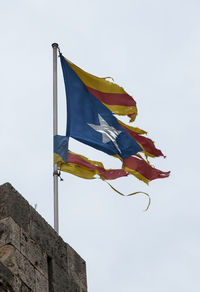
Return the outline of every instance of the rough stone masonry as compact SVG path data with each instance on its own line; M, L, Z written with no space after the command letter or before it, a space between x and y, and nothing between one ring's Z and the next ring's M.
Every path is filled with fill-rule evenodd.
M0 186L0 292L87 292L86 267L85 261L66 243L62 239L54 230L28 203L8 182Z

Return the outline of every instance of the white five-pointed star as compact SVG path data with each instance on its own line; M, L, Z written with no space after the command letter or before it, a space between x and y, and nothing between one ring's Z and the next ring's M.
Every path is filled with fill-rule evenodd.
M116 140L117 136L122 132L118 130L111 126L98 114L99 121L100 125L88 124L91 127L98 132L102 133L102 137L103 141L102 141L104 144L109 142L112 141L117 150L121 153L121 151L118 146Z

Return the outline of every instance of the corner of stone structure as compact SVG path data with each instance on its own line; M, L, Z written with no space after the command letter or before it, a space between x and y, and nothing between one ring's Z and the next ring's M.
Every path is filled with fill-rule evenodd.
M54 292L87 292L86 266L85 262L72 247L63 241L62 239L55 231L18 192L14 189L10 183L6 183L0 186L0 292Z

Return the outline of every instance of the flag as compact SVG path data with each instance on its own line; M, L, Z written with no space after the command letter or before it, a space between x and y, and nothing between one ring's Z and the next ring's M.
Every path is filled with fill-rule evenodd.
M168 177L171 172L164 172L152 167L147 159L149 157L155 157L164 156L161 150L157 148L152 140L144 136L147 132L136 127L128 125L117 119L115 115L122 115L130 117L132 122L137 114L137 110L136 103L132 97L125 92L123 88L105 78L96 77L84 71L66 59L60 53L60 57L64 80L67 99L67 125L66 136L55 135L54 140L54 162L57 163L59 170L71 173L82 178L91 179L99 177L103 180L110 180L130 175L133 175L147 184L154 179ZM106 169L102 162L91 160L82 155L73 152L68 149L68 142L71 137L81 142L120 159L122 164L121 169ZM146 159L141 156L142 152Z
M77 74L72 68L67 60L61 55L60 57L62 66L67 96L67 131L66 136L71 137L79 141L111 155L117 155L124 159L129 157L137 153L142 150L141 146L132 138L120 124L108 107L93 94L83 82L84 80L88 80L88 75L81 71L81 80ZM111 84L110 89L113 90L113 84L103 79L103 85ZM98 83L100 89L101 82Z

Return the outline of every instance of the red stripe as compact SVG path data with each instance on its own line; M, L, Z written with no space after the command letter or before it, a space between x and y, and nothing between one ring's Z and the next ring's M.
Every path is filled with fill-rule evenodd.
M102 102L109 105L114 105L131 106L136 106L136 102L135 101L131 96L127 94L111 93L105 93L91 88L86 86L89 91L98 99Z
M106 170L100 175L105 179L114 179L126 176L128 175L128 173L122 169L113 169L111 170Z
M130 122L131 122L135 121L136 115L136 113L132 113L134 114L130 114L126 115L130 118Z
M93 169L97 170L103 179L114 179L129 175L128 174L128 173L122 169L113 169L107 170L102 167L96 166L83 159L83 158L78 155L70 153L68 153L68 163L73 163L77 165L80 165L84 167L89 169Z
M165 157L161 151L162 150L157 149L154 144L152 140L146 137L142 136L139 134L135 132L134 132L128 128L127 129L124 125L120 124L128 133L130 135L139 143L141 144L145 151L151 154L156 157L163 156Z
M170 171L168 172L164 172L155 168L154 168L147 163L146 161L141 158L137 156L133 156L123 160L123 162L124 166L130 169L134 170L139 173L143 176L150 181L155 179L169 177Z
M84 160L81 156L74 154L73 154L69 152L68 155L68 163L72 163L83 166L84 167L91 169L95 169L99 171L100 172L104 171L104 168L90 164L88 161Z

